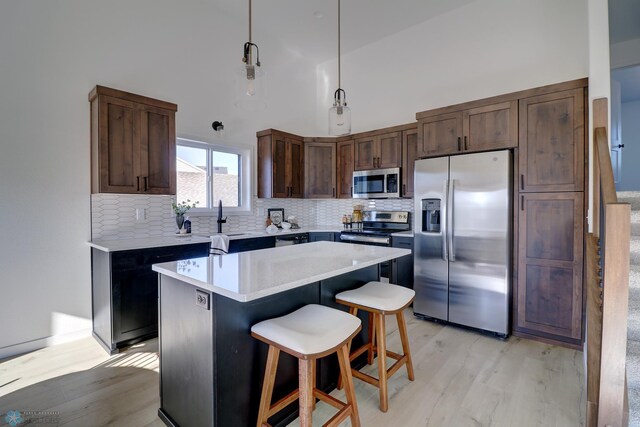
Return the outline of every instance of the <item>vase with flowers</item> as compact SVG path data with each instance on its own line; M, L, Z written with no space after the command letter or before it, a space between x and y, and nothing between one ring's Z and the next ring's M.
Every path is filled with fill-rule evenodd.
M184 216L187 211L192 208L195 208L198 203L197 201L193 203L188 199L179 203L172 203L172 207L176 215L176 223L178 227L178 233L182 232L184 221Z

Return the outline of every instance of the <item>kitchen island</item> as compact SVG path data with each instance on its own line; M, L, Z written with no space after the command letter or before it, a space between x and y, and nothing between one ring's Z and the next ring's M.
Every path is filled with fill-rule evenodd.
M379 263L410 254L411 250L330 242L315 242L303 245L288 246L220 256L197 258L154 265L153 270L160 273L159 284L160 388L161 404L159 415L167 425L190 426L255 426L268 347L250 336L250 327L259 321L287 314L307 304L315 303L347 310L335 303L335 294L358 287L379 277ZM297 387L297 359L283 353L280 360L274 391L274 400L281 398ZM330 357L318 361L318 387L328 392L334 388L338 378L337 359ZM296 417L297 402L271 420L274 425L284 425ZM368 334L369 325L363 314L363 331L353 341L357 347Z

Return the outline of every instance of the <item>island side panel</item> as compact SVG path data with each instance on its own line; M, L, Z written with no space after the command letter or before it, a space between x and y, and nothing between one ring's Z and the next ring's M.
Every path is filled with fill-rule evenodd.
M215 397L217 413L215 425L224 426L252 426L256 424L268 349L268 345L250 336L251 326L263 320L282 316L290 313L308 304L320 304L320 286L318 282L278 294L243 303L218 295L214 295L216 324L216 381L217 393ZM273 403L298 387L298 363L297 359L281 351L274 388ZM298 401L270 419L271 425L286 425L297 416Z
M92 247L91 251L92 273L92 304L93 334L101 345L111 354L117 353L117 349L112 342L112 332L111 328L112 320L111 287L111 254Z
M208 309L196 304L196 291L201 289L194 286L164 275L159 276L159 314L160 340L159 344L160 360L160 385L161 407L159 411L161 418L166 417L173 425L186 426L214 426L214 329L215 319L212 308L211 294L205 290L201 292L210 300Z
M358 288L371 281L379 281L380 265L374 265L332 278L326 279L320 282L320 304L345 311L350 311L347 306L339 304L335 301L335 295L344 291ZM319 361L318 366L318 388L328 393L336 387L339 376L339 367L337 357L334 354ZM360 333L353 338L351 349L355 350L361 347L364 343L368 341L369 327L368 322L368 313L359 309L358 315L362 323L362 329ZM362 367L366 362L366 353L352 361L352 366L358 368Z

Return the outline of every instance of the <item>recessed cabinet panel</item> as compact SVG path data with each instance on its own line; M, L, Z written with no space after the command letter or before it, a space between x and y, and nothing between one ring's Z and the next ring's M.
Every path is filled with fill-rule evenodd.
M463 120L464 128L463 135L463 149L466 151L474 151L500 149L517 146L517 101L512 101L499 104L491 105L465 110Z
M519 233L516 329L526 333L569 342L577 346L582 338L583 246L584 217L582 213L584 200L582 192L559 192L557 193L532 193L522 194L519 198Z
M274 162L273 163L273 187L274 197L288 197L287 168L287 155L286 142L284 137L274 136L273 155Z
M421 157L440 155L454 154L462 151L462 112L444 114L426 118L420 120L418 130L418 156Z
M152 194L170 194L172 188L176 188L176 163L170 159L176 159L176 150L174 122L166 111L147 107L142 109L141 128L141 170L143 191Z
M395 132L393 133L385 134L377 136L378 140L379 152L377 162L377 168L389 168L400 167L402 163L402 141L400 132Z
M526 204L527 215L526 246L526 258L531 259L560 260L573 262L574 258L574 224L577 216L574 207L582 210L580 206L575 206L574 200L541 199L535 200L527 199Z
M403 146L402 153L403 157L402 166L402 197L413 197L414 193L414 173L415 161L417 158L417 147L418 133L417 128L403 132Z
M376 154L375 149L376 141L375 137L368 137L366 138L359 138L354 141L355 157L355 170L367 170L376 168Z
M103 162L100 166L101 182L105 182L108 190L129 192L135 190L138 155L139 149L134 127L135 109L133 103L119 100L115 98L105 97L101 101L101 111L106 115L101 122L105 123L101 127L101 136L106 143L101 146Z
M579 89L534 97L520 100L519 112L520 146L520 191L531 192L562 191L584 191L584 109L583 90Z
M304 196L307 198L336 198L336 144L332 142L326 143L317 143L305 143L305 164L304 168L305 176L305 192Z
M338 198L352 198L352 179L354 167L354 140L350 140L337 143L337 157L338 155L337 170Z
M303 161L304 157L303 152L303 145L302 141L290 139L287 139L287 148L289 151L289 156L290 162L287 163L288 175L290 178L290 188L289 197L298 198L303 198Z

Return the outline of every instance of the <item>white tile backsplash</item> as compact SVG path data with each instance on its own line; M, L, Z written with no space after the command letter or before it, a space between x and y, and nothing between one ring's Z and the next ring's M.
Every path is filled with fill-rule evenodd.
M171 208L173 196L107 194L91 194L91 220L93 240L114 240L134 238L146 238L171 234L176 232L175 216ZM349 199L312 200L308 199L259 199L254 196L251 215L227 215L227 223L223 225L223 232L237 232L264 228L268 208L283 208L286 217L294 215L301 226L316 225L340 225L342 215L352 213L354 205L364 204L366 210L413 210L413 199L385 199L381 200ZM207 234L217 231L216 217L191 216L192 233ZM145 209L145 219L136 221L136 209ZM259 210L264 215L258 215Z

